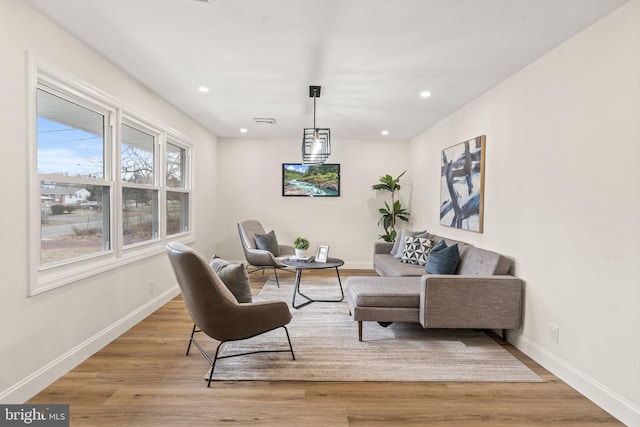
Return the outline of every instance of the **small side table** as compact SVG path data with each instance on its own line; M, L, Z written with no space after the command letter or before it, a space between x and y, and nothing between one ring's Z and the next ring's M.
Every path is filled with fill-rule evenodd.
M344 294L338 268L344 264L343 260L336 258L327 258L327 262L308 262L288 260L281 261L282 264L296 269L296 275L295 284L292 301L292 305L296 310L313 302L340 302L344 300ZM304 294L300 290L300 284L303 270L327 269L335 267L341 294L341 299L329 300L314 299ZM296 294L306 299L306 301L296 306Z

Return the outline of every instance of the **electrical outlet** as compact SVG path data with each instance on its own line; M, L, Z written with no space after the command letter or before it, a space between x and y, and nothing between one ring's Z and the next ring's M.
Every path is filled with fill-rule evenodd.
M557 344L559 343L559 327L553 324L550 324L550 339L552 343Z
M154 293L154 287L155 281L153 280L149 280L148 283L148 293L151 295L155 294Z

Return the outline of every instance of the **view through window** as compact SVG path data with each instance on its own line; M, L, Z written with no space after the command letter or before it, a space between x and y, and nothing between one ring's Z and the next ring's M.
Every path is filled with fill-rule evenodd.
M191 231L190 216L191 185L190 176L190 146L173 132L121 109L114 100L81 82L64 81L38 68L35 92L34 138L32 142L32 189L39 187L39 197L32 194L33 214L30 225L36 232L30 242L32 266L31 294L69 283L80 274L94 274L93 259L99 258L102 271L129 253L136 253L142 246L162 250L165 239L188 238ZM40 220L36 224L36 212Z
M40 89L37 92L37 153L38 175L40 179L41 221L41 264L46 265L109 250L109 187L105 180L104 154L105 150L105 115Z

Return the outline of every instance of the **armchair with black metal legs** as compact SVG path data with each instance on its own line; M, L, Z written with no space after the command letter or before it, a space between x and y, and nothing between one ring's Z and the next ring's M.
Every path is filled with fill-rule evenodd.
M167 246L167 252L187 308L194 324L187 350L188 355L192 342L211 366L207 387L209 387L213 377L216 361L220 359L257 353L274 352L290 352L294 361L295 357L286 325L291 321L292 316L286 303L282 301L271 301L248 303L239 303L205 260L192 249L175 241ZM221 347L225 342L243 340L283 327L287 338L289 349L263 350L220 356ZM195 339L195 334L200 332L219 341L213 361Z
M261 223L256 220L246 220L237 224L240 237L248 268L252 268L255 270L247 270L251 273L262 270L269 269L273 269L277 286L279 287L279 282L277 272L278 268L285 270L289 268L284 266L281 261L295 254L294 246L278 244L276 245L277 253L273 253L263 249L258 249L255 238L255 234L266 235L265 231Z

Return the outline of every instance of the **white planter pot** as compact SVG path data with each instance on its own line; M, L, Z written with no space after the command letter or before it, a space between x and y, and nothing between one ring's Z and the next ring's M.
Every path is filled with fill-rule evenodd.
M307 251L308 250L296 249L295 250L295 255L298 257L306 257Z

